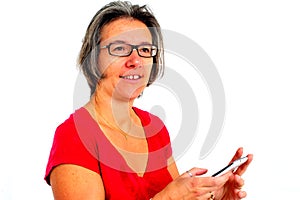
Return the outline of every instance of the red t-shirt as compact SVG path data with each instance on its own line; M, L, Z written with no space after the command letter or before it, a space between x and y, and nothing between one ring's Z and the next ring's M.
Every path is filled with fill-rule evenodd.
M114 200L127 199L125 200L149 199L164 188L164 187L173 180L167 168L167 160L172 154L170 140L168 132L162 121L157 117L147 112L137 108L133 108L136 113L139 117L143 126L147 138L148 148L148 161L145 173L142 177L138 176L127 164L123 157L113 145L109 141L105 136L94 119L90 115L86 109L82 107L74 112L66 121L59 126L56 131L46 170L45 179L50 185L49 177L53 168L61 164L73 164L81 166L91 170L101 175L105 190L105 199Z

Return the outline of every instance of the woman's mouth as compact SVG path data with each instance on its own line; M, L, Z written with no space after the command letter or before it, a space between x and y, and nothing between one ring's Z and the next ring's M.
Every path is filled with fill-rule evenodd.
M137 80L143 77L140 75L133 74L133 75L119 76L120 78L128 80Z

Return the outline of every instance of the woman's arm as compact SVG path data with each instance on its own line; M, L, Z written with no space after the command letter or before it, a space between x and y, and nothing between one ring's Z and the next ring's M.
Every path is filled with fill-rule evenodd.
M175 161L172 155L168 160L167 163L168 161L168 170L171 175L173 179L173 180L177 178L178 176L179 178L179 174L177 166Z
M103 184L101 176L95 172L85 168L77 165L67 164L63 164L54 168L50 176L50 182L55 200L80 200L84 199L95 200L105 200L105 193Z

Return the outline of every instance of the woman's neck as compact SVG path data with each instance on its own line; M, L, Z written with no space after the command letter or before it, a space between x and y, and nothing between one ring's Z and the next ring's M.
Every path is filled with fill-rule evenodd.
M111 122L115 121L119 124L121 124L125 121L128 121L132 116L133 112L132 107L132 103L130 102L121 101L111 98L109 98L101 96L96 96L92 99L92 103L96 112L103 117Z
M133 106L133 100L129 100L127 101L123 99L114 98L98 88L91 98L89 102L86 106L96 121L101 125L127 133L133 134L131 130L136 128L137 126L141 126L140 120L132 108Z

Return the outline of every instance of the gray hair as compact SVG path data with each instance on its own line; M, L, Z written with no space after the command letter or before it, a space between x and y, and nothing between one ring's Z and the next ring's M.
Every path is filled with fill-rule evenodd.
M144 23L148 28L152 36L153 45L155 45L158 47L158 51L157 55L153 59L153 64L152 69L149 80L147 86L151 85L157 78L162 76L164 72L164 56L162 35L159 24L152 12L146 5L141 6L137 5L133 5L127 1L116 1L110 3L106 5L98 11L92 19L87 29L79 55L78 60L78 66L85 76L87 80L89 86L91 90L90 94L92 95L95 91L97 85L99 81L103 76L100 71L98 65L98 61L100 50L99 45L101 37L101 32L104 26L109 23L118 19L123 18L132 18L140 21Z

